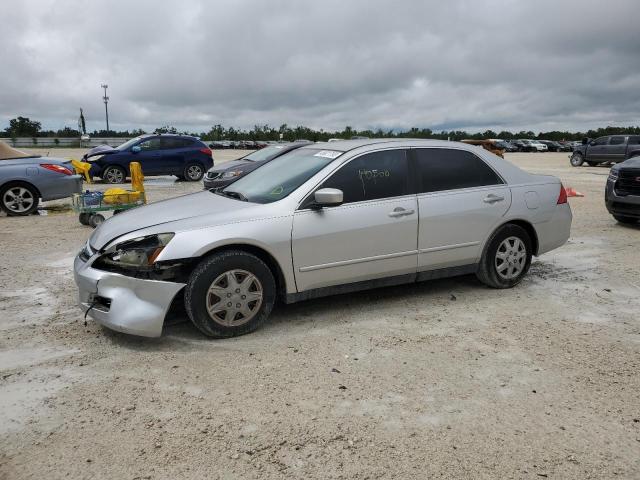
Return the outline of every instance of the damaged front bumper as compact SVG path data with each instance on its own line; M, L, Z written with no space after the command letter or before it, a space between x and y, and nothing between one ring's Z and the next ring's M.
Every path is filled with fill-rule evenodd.
M79 305L85 313L100 324L113 330L125 333L148 337L157 337L161 335L165 317L176 295L186 284L180 283L136 278L92 268L91 266L97 255L84 261L79 255L74 260L74 278L79 290Z

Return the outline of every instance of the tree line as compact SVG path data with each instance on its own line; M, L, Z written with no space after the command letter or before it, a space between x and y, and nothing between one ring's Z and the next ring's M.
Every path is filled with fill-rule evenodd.
M277 128L266 125L256 125L250 130L231 127L226 128L217 123L205 132L181 131L169 125L156 128L152 133L170 133L192 135L208 141L223 140L277 140L282 139L288 141L303 139L314 141L325 141L331 138L349 139L354 136L361 136L373 138L416 138L452 140L501 138L507 140L524 138L531 139L562 140L580 140L585 137L594 138L606 135L617 135L640 134L640 126L618 127L609 126L582 132L558 131L549 131L545 132L521 131L516 132L487 130L483 132L470 133L463 130L451 130L433 131L428 128L413 128L406 130L393 129L357 130L347 125L342 131L317 130L303 126L290 127L286 123ZM11 138L22 137L52 137L75 138L80 137L80 131L68 127L58 130L42 130L40 122L31 120L26 117L19 116L9 121L9 126L4 129L4 135ZM133 137L148 133L141 129L119 131L95 130L89 134L94 137Z

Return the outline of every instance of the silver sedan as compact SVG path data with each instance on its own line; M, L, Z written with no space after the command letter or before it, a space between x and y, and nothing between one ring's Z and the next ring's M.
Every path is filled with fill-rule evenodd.
M528 270L532 257L562 246L569 237L572 217L563 185L555 177L530 174L486 151L463 143L420 140L364 140L311 144L277 158L219 192L205 191L145 206L113 217L95 230L74 262L81 308L99 323L115 330L146 336L160 336L165 317L174 302L183 301L190 319L206 336L229 337L254 331L267 319L277 298L289 303L321 296L471 273L491 288L509 288L519 283Z

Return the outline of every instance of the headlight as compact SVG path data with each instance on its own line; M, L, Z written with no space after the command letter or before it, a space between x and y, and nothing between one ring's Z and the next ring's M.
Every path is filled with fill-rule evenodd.
M616 171L611 170L609 174L608 179L609 181L616 182L618 178L618 172Z
M151 267L161 252L174 236L174 233L164 233L137 238L120 243L108 248L102 256L96 261L105 265L118 266L124 268L138 268Z
M232 178L240 175L244 172L237 170L239 171L228 171L223 173L222 178Z

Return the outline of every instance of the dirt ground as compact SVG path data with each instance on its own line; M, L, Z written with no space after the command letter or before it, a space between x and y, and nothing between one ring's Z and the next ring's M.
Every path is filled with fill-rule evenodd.
M340 296L277 307L266 326L253 334L228 340L207 340L187 321L166 327L160 339L138 338L108 331L90 320L86 326L77 305L71 262L91 231L63 208L27 218L0 218L0 479L48 478L189 479L300 478L640 478L640 227L619 226L606 211L602 197L608 168L570 167L566 154L509 154L507 158L531 172L554 174L586 196L569 199L575 216L571 239L564 247L535 259L527 279L512 290L489 290L471 276ZM165 177L147 181L151 201L199 190L200 186ZM217 160L232 158L237 152L214 152ZM55 150L56 155L79 155L73 151Z

